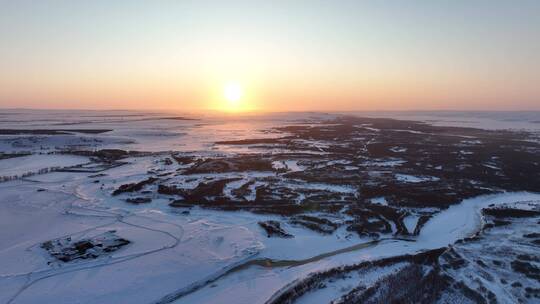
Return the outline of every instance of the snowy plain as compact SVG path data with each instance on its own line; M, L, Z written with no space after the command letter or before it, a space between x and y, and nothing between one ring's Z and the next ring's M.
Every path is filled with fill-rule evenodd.
M0 303L124 303L128 294L130 303L264 303L285 286L314 272L364 261L444 247L477 232L482 220L480 209L491 205L528 201L540 202L540 194L527 192L510 192L467 199L436 214L428 221L415 241L383 239L371 244L371 239L352 235L342 227L329 236L286 223L285 228L296 236L292 239L268 238L256 223L266 220L279 220L280 216L255 214L243 211L231 212L194 208L187 215L169 206L167 198L155 195L149 205L127 205L123 196L114 197L109 194L121 184L145 179L148 171L160 171L161 155L146 157L128 158L125 165L105 170L105 176L81 172L53 172L0 183ZM74 126L78 129L110 129L114 131L98 134L78 134L76 138L53 135L0 135L0 146L3 152L16 153L26 152L32 155L0 160L0 176L16 176L50 167L67 167L87 163L89 158L81 156L37 153L57 151L66 146L112 148L153 152L180 151L202 155L219 153L230 154L246 151L239 147L211 145L214 141L246 139L253 137L271 138L277 135L263 131L270 127L299 120L298 116L280 115L273 117L229 121L225 118L193 120L172 120L161 114L110 113L105 119L102 113L75 112L58 119L58 113L24 111L0 122L0 128L21 129L41 129ZM96 259L64 264L55 263L39 245L46 241L66 237L80 240L111 231L132 242L126 247ZM290 184L291 190L299 187L355 194L356 190L346 186L312 183L305 185ZM272 164L278 169L301 171L304 167L297 161L283 161ZM301 262L291 266L248 264L259 259ZM404 183L420 183L432 178L401 174L394 177ZM370 163L382 167L398 167L403 163L397 160L377 160ZM416 224L418 217L410 216L404 221L410 231ZM377 204L386 205L386 200L382 197L373 201ZM309 113L301 117L302 122L316 114ZM303 304L323 300L305 298ZM227 192L246 183L240 180ZM239 177L250 177L252 173L245 173ZM248 266L230 272L243 264ZM188 180L180 180L189 188Z

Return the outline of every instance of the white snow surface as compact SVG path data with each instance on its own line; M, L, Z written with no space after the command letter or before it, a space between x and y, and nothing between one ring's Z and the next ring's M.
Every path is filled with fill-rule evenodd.
M371 201L372 204L387 205L388 205L388 203L385 197L374 197L376 198L372 198Z
M41 169L57 167L68 167L86 163L90 160L87 157L61 154L39 154L35 155L22 156L0 160L0 176L20 176L26 173L34 173Z
M405 254L443 247L453 243L459 239L474 234L480 225L480 209L491 204L501 204L519 201L533 201L537 203L540 199L540 194L521 192L482 196L465 200L461 204L453 206L433 217L422 231L416 242L408 242L396 240L381 241L377 246L370 246L357 251L348 252L332 256L319 261L295 267L277 268L270 268L252 267L244 271L229 275L226 280L217 282L210 287L206 287L178 300L174 303L228 303L232 298L238 303L263 303L284 286L304 277L315 271L321 271L343 265L350 264L392 256Z
M540 201L540 194L524 192L495 194L468 199L437 214L426 224L415 242L387 240L352 251L345 251L293 267L270 267L252 266L232 273L208 285L203 282L253 258L268 258L276 260L302 260L367 242L341 228L328 236L284 223L283 228L296 236L290 239L268 238L257 222L263 220L284 220L278 216L258 215L245 212L228 212L192 209L189 215L181 214L185 210L168 207L168 198L152 193L152 203L137 205L126 204L124 196L110 197L111 191L123 183L144 180L148 170L160 170L155 157L128 159L129 164L105 171L106 176L90 178L92 174L57 172L34 176L21 180L0 183L0 303L153 303L166 296L198 284L204 287L178 299L175 303L264 303L284 286L313 272L359 262L442 247L474 233L481 223L481 208L494 204L521 202L536 204ZM270 127L317 114L277 115L268 119L246 118L233 121L226 118L189 121L165 119L165 115L152 113L112 112L106 117L102 112L67 115L52 111L45 114L15 109L0 122L0 127L8 129L103 128L113 131L96 135L88 134L44 136L24 135L0 135L0 152L33 152L32 156L0 160L0 175L17 175L47 167L76 165L88 161L83 157L37 154L44 151L54 151L65 145L90 148L117 148L145 151L207 151L211 153L233 153L245 148L211 144L220 140L275 137L279 134L261 131ZM49 255L39 247L42 242L61 237L85 238L100 234L114 229L118 236L128 239L132 243L106 257L51 266ZM321 183L291 183L292 187L356 194L360 189ZM399 159L383 159L366 162L362 165L385 167L398 167L405 162ZM291 171L304 169L296 161L283 162L283 167ZM253 173L246 173L238 183L226 186L228 193L250 178ZM417 218L411 216L404 220L409 230ZM171 182L187 183L184 178L171 178ZM323 154L326 147L323 143L316 143ZM384 198L378 198L373 203L385 204ZM422 177L408 177L403 179L408 182Z

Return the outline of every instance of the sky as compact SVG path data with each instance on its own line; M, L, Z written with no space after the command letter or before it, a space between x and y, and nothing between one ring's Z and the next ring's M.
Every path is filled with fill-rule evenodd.
M181 110L312 111L398 110L540 110L540 0L512 1L492 0L404 1L278 1L99 1L52 1L0 0L0 108L137 109ZM232 87L241 89L241 99L233 102L223 93Z

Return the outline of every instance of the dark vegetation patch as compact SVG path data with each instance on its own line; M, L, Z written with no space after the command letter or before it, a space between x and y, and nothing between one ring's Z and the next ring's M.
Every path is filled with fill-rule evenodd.
M57 171L68 172L96 173L123 165L128 163L122 160L128 157L139 157L151 155L151 153L134 151L127 151L119 149L103 149L99 150L67 150L56 153L75 155L90 157L90 163L63 168Z
M520 254L516 256L516 259L524 261L528 261L539 262L540 264L540 256L529 254Z
M525 287L525 296L528 298L535 298L540 299L540 288Z
M204 182L199 183L194 189L182 189L174 186L160 185L158 187L158 193L170 195L178 195L183 198L176 200L169 205L173 206L198 205L213 204L217 205L221 203L225 205L229 202L228 199L223 196L223 189L228 183L240 180L239 178L229 178L231 179L226 179Z
M300 225L311 230L324 234L332 234L339 226L339 225L327 219L313 216L303 215L299 215L301 216L296 216L291 219L290 223L296 225Z
M383 196L393 205L400 207L432 207L445 208L464 199L482 194L494 193L502 189L512 191L523 190L534 191L540 183L540 167L536 160L540 155L540 144L526 140L532 135L524 132L495 131L466 128L432 126L419 122L349 117L341 117L326 124L304 125L295 125L276 128L275 131L291 134L285 137L266 139L250 139L215 143L233 145L278 144L289 150L299 153L323 152L325 155L311 155L304 171L286 173L283 177L311 182L320 182L361 187L361 199L368 200L372 198ZM405 183L396 181L393 174L397 172L417 176L431 176L439 178L419 183ZM318 158L318 163L326 161L345 161L360 169L344 170L343 166L309 166L309 160L316 164ZM223 164L224 159L215 159L217 170L203 170L199 172L224 172L234 170L230 164ZM386 160L400 160L400 164L389 166L384 165ZM396 146L406 149L407 153L397 153L393 151ZM274 159L281 159L287 156L278 154L270 156ZM270 157L264 154L258 158ZM230 161L237 162L234 156ZM250 158L243 155L248 162ZM205 162L212 163L212 159Z
M142 181L134 183L130 183L121 185L120 187L113 191L112 195L114 196L123 193L130 192L134 192L142 190L144 186L149 185L153 183L158 180L158 179L154 177L150 177Z
M84 156L94 158L99 161L108 162L112 162L116 161L132 156L141 156L141 152L131 151L127 151L119 149L102 149L94 151L85 150L69 151L69 154Z
M128 198L127 197L126 202L137 205L140 204L144 204L153 202L152 201L152 199L147 197L135 197L133 198Z
M445 269L451 269L456 270L464 267L468 265L468 261L466 260L458 253L452 248L451 248L442 255L440 263L442 268Z
M303 295L310 291L320 288L324 281L329 279L342 277L345 274L354 271L358 271L375 267L383 267L392 265L403 262L407 262L418 265L433 265L445 249L440 249L432 250L413 255L404 255L372 261L363 262L358 264L343 266L320 272L310 274L307 278L298 281L288 286L273 296L266 304L286 304L293 303ZM402 281L400 288L413 288L421 285L420 281ZM430 284L430 280L435 285L443 283L431 278L422 281L425 284ZM352 299L349 302L345 301L342 303L355 303L353 298L362 296L352 294L348 296ZM413 297L411 289L406 295ZM415 303L413 302L399 302L402 303ZM388 302L380 302L383 303L390 303Z
M496 294L501 291L506 293L514 303L529 303L531 298L535 296L534 290L540 280L540 269L537 265L540 260L536 253L537 249L534 244L540 234L533 232L529 232L539 214L533 214L517 206L493 207L483 209L486 223L483 228L474 235L460 240L441 256L440 261L441 268L454 278L457 282L452 285L453 290L474 303L500 303L504 299L498 299ZM509 239L505 239L509 234L513 236ZM532 292L526 292L527 287Z
M344 212L354 218L347 221L348 226L347 231L356 231L359 235L372 236L377 236L381 233L392 233L392 227L390 222L393 222L396 228L395 235L407 235L409 234L403 222L403 218L406 216L406 212L394 207L374 204L363 204L365 205L351 206Z
M17 157L21 157L31 155L31 153L6 153L0 152L0 160L5 159L13 158Z
M512 269L515 271L523 274L529 278L533 279L539 282L540 284L540 268L534 265L527 261L524 261L517 259L513 261L512 260L511 265Z
M414 235L418 236L420 232L423 227L429 220L433 216L429 215L421 215L418 220L415 227L413 234Z
M226 184L239 179L230 178L205 180L193 189L186 189L173 182L159 185L158 193L172 196L172 207L198 206L222 210L244 210L257 213L282 215L299 225L325 233L335 230L332 226L298 218L315 213L351 216L345 223L349 231L374 237L389 233L400 235L418 235L433 213L471 197L504 191L537 191L540 184L540 144L530 140L531 134L524 132L434 126L420 122L352 117L340 117L335 119L309 125L291 125L267 130L282 136L275 138L259 138L216 142L216 145L240 145L283 149L287 152L268 151L263 148L256 153L202 157L179 153L170 156L179 164L188 166L172 173L183 176L199 174L262 172L272 172L270 177L254 177L230 191L231 196L223 194ZM408 231L403 221L411 208L429 208L433 211L422 212L414 231ZM492 223L493 227L504 224L504 216L528 216L539 211L488 210L486 214L506 214ZM273 169L272 162L295 159L303 169ZM396 173L422 177L435 177L418 183L400 181L395 178ZM384 196L389 206L372 204L370 200ZM346 186L354 190L341 192L331 186ZM320 189L309 187L317 184L329 185ZM172 175L163 173L164 180Z
M494 226L498 227L499 226L505 226L511 224L511 222L502 220L493 220L493 222Z
M167 157L162 160L161 161L164 165L169 166L173 164L173 161L171 160L172 159Z
M359 292L355 290L342 297L339 303L364 303L369 304L396 303L435 303L441 293L449 287L452 281L450 277L440 274L435 268L426 273L422 266L417 264L411 264L391 275L384 277L369 288Z
M281 226L280 222L271 220L267 221L263 221L259 222L258 223L259 226L264 229L267 234L267 237L274 237L289 238L293 238L294 236L286 232Z
M273 171L272 164L269 159L264 159L259 156L243 155L237 157L199 160L190 168L182 173L186 175L192 174L215 173L235 172L254 171Z
M175 156L173 153L172 157L178 164L183 165L191 164L197 160L197 157L188 155L175 154Z
M317 273L313 273L306 278L293 283L274 295L267 303L272 304L293 303L308 292L324 288L331 282L350 279L350 271L366 269L376 273L378 268L404 262L408 264L387 275L382 274L374 284L363 282L361 272L358 281L348 288L348 292L331 302L336 304L355 303L437 303L442 300L446 303L501 303L505 298L496 298L500 289L516 303L535 303L536 299L540 299L540 269L538 265L540 258L537 253L537 248L529 242L538 240L539 233L530 231L538 217L522 217L520 212L517 217L506 217L502 226L511 226L500 228L492 223L499 220L497 216L485 213L485 221L492 226L489 230L482 229L472 236L463 239L452 246L422 253L418 255L408 255L340 267ZM499 236L507 236L510 229L515 229L514 237L499 242ZM511 210L522 210L517 207ZM368 212L366 207L362 212Z
M532 210L526 210L514 208L502 207L498 207L500 208L487 208L483 209L483 214L493 216L499 218L510 218L531 217L540 216L540 211Z
M256 188L255 201L247 201L243 196L248 194L248 189L253 183L247 183L231 192L237 197L233 199L224 195L224 188L228 183L241 180L241 178L225 178L227 179L205 181L201 182L193 189L185 189L172 185L159 184L158 189L158 193L177 197L170 205L173 207L184 207L199 206L207 208L230 211L241 210L247 210L255 213L266 214L277 214L285 216L291 216L314 211L318 211L334 213L341 209L344 203L343 201L316 201L308 203L297 204L292 201L300 195L295 191L284 187L274 188L271 186L267 185Z
M118 237L115 233L115 231L109 231L101 235L91 238L74 241L70 237L48 241L41 244L41 248L47 251L54 258L62 262L69 262L80 259L94 259L106 254L113 252L130 243L128 240Z

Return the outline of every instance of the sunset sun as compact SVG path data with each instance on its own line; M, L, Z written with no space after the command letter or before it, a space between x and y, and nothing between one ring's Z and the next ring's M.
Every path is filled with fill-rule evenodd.
M225 84L223 88L223 96L227 103L224 108L229 111L240 111L242 108L242 103L241 101L244 94L244 90L240 84L236 82L230 82Z

